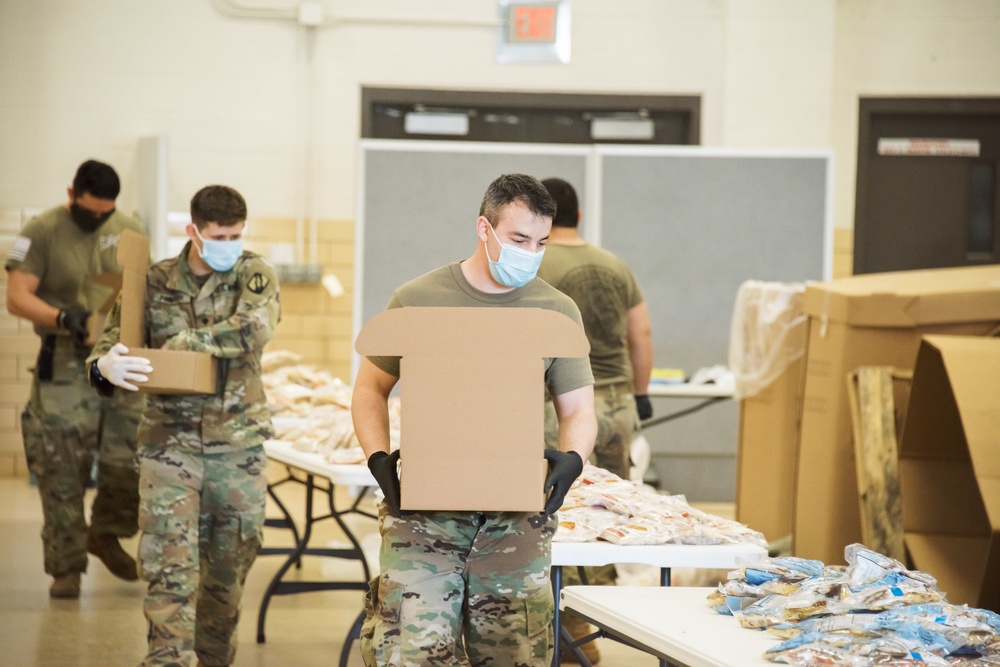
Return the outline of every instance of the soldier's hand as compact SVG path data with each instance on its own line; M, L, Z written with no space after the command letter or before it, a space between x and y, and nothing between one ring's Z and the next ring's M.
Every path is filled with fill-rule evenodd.
M57 324L58 328L68 330L75 344L84 346L89 336L87 322L90 312L79 308L61 309L57 316Z
M148 381L148 376L144 374L154 371L147 357L128 356L128 348L121 343L117 343L105 354L97 359L97 369L104 378L116 386L132 391L137 391L138 387L133 383L140 383Z
M639 419L643 421L649 419L653 416L653 409L650 401L648 395L636 395L635 400Z
M397 463L400 457L400 453L398 449L389 454L383 451L374 452L368 459L368 466L384 495L386 503L391 514L396 517L400 517L400 483L396 468Z
M549 462L549 472L544 483L544 493L550 493L544 508L545 514L553 514L559 510L570 487L583 470L583 461L579 454L574 451L565 452L553 449L545 449L544 458Z

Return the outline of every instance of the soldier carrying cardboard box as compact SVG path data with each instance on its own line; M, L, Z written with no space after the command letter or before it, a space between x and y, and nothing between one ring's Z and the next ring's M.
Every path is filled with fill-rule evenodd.
M53 579L49 595L58 598L77 598L80 594L80 575L87 570L88 552L98 556L114 575L126 580L137 580L135 560L119 545L119 538L133 536L137 530L138 478L134 462L136 429L143 398L136 396L98 397L88 385L84 361L90 351L88 321L107 300L109 288L92 279L120 271L115 255L122 231L143 232L138 222L114 207L120 188L119 178L112 166L90 159L79 166L68 192L69 201L30 220L16 237L5 264L8 273L7 310L32 322L42 342L33 375L30 398L22 415L22 431L28 468L37 480L43 507L44 569ZM90 527L85 520L84 495L95 456L98 461L97 494L92 506Z
M371 583L360 644L365 665L451 663L543 666L551 664L553 599L549 576L552 537L557 527L556 511L592 450L596 435L592 376L580 312L571 299L535 277L556 208L550 195L536 178L516 173L499 177L488 187L475 223L478 244L470 258L440 268L398 287L384 312L369 323L356 343L362 358L351 404L356 433L385 498L379 509L381 573ZM387 399L399 380L403 385L400 450L390 453ZM560 420L559 450L544 450L543 376ZM426 355L436 341L438 357Z

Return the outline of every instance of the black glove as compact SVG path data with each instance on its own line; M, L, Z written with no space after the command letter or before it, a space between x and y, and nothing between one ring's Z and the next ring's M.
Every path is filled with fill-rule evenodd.
M396 468L396 464L400 457L399 449L390 454L383 451L374 452L368 459L367 465L382 491L391 514L396 517L400 517L400 484Z
M635 399L638 415L640 420L645 420L650 419L653 415L653 409L650 401L647 395L635 395Z
M566 452L553 449L546 449L543 456L549 463L549 472L545 480L544 489L545 493L551 492L544 508L545 514L552 514L558 511L570 487L583 470L583 462L579 454L574 451Z
M68 330L75 344L79 346L84 346L89 335L87 324L88 317L90 316L90 311L74 308L60 310L57 319L57 326L62 329Z

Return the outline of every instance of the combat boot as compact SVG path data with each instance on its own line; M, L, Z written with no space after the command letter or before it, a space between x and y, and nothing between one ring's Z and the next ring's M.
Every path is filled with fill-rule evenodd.
M81 583L81 577L79 572L74 572L54 577L53 582L50 587L50 597L62 599L76 599L80 597Z
M596 632L596 628L575 614L565 612L562 616L562 625L570 634L574 642ZM600 660L600 653L596 641L590 641L578 647L590 664L595 666ZM560 660L560 664L581 664L574 652L564 650Z
M134 581L138 579L138 573L135 559L123 550L116 536L107 534L95 534L92 528L88 531L87 544L88 552L98 557L113 575L127 581Z

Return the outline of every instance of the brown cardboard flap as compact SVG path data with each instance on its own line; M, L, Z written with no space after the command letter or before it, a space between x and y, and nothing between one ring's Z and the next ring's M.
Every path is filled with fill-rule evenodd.
M996 401L1000 393L1000 339L962 336L924 336L917 356L908 412L899 454L904 529L915 567L936 576L951 602L997 609L1000 605L1000 496L1000 473L996 446L1000 425Z
M117 258L123 269L122 278L122 307L120 327L120 340L129 349L142 347L144 343L145 319L145 291L149 252L149 242L147 238L131 230L124 230L120 236Z
M849 323L856 326L889 327L908 327L964 321L968 322L993 321L1000 319L1000 265L882 273L850 277L807 286L803 300L803 309L808 316Z
M400 445L401 507L408 510L539 511L543 507L544 461L544 357L587 356L590 346L582 328L566 316L550 310L525 308L408 308L386 310L370 320L359 334L355 348L364 355L401 355L401 441Z
M946 593L948 601L954 604L969 604L977 607L983 580L982 573L985 572L989 559L990 539L961 536L946 536L908 533L905 537L905 542L916 569L927 572L936 578L940 589Z
M402 356L417 354L441 357L470 357L488 356L498 342L511 350L519 349L524 356L540 357L580 357L589 354L589 341L583 336L581 327L568 317L556 311L537 308L488 308L411 307L386 310L371 318L359 334L354 347L360 354ZM421 335L412 335L417 329Z

